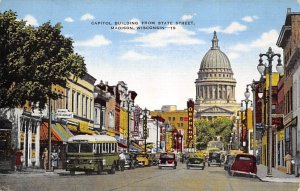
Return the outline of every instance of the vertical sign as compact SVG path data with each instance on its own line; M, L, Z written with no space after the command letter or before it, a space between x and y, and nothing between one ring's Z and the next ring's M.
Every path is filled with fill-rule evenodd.
M146 139L148 135L147 134L147 115L143 115L143 131L144 139Z
M193 129L193 125L194 109L194 103L192 99L189 99L188 103L187 101L188 113L188 121L187 136L187 142L191 142L193 139L194 138L193 131L194 127Z
M140 118L139 119L140 114L140 110L141 109L137 108L136 109L134 112L134 130L133 128L134 135L138 135L139 134L139 130Z

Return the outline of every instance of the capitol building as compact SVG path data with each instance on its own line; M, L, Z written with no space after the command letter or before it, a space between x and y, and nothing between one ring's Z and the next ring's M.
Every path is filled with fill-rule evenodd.
M200 68L198 72L198 77L195 82L196 88L196 95L195 106L196 118L206 118L210 120L216 117L220 116L233 117L240 108L240 104L236 103L235 94L236 81L233 76L234 74L232 70L230 62L226 54L221 51L218 43L218 39L215 31L212 41L212 47L208 51L203 58L201 62Z

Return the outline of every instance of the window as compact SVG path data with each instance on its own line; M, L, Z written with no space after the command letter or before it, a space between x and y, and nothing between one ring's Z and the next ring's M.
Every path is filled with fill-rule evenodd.
M69 145L68 143L67 152L75 153L78 153L79 151L79 144L75 143L70 143Z
M93 120L92 119L92 112L93 114L92 109L93 109L92 106L93 101L94 100L90 99L90 102L89 109L90 107L89 112L89 119Z
M93 144L92 144L84 143L86 144L81 144L80 149L80 153L85 152L93 152Z
M183 117L180 117L180 121L183 121Z
M102 153L106 153L107 152L106 145L108 143L103 143L102 146Z
M75 91L72 91L72 96L71 107L72 105L71 111L74 112L75 108L74 106L75 102Z
M85 117L88 118L88 99L89 101L88 97L86 97L85 104L85 115L86 113Z
M70 89L68 88L66 88L66 109L69 109L69 95Z
M175 121L175 117L173 117L173 121Z
M76 107L76 114L79 115L79 111L80 97L80 93L77 93Z
M84 106L85 100L85 95L82 95L82 105L81 103L82 107L82 117L86 117L85 108L85 104Z

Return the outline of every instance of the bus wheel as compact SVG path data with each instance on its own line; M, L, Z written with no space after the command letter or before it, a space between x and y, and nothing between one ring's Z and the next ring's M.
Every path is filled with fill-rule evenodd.
M115 169L116 171L115 166L115 164L112 164L111 168L109 172L109 174L115 174Z
M70 175L75 175L75 171L73 170L71 170L70 173Z
M103 170L103 167L101 161L98 165L98 167L97 174L100 175Z

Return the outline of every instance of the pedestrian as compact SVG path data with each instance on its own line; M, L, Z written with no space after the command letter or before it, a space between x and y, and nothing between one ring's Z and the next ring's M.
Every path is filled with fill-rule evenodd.
M45 170L47 170L48 160L48 152L47 148L45 148L42 156L43 161L43 165L45 166L43 166Z
M15 159L16 169L17 171L21 171L22 170L22 166L23 160L22 162L23 154L22 150L17 150L17 152L15 154Z
M284 158L284 160L286 163L286 174L291 174L292 160L292 156L288 153L287 153Z

